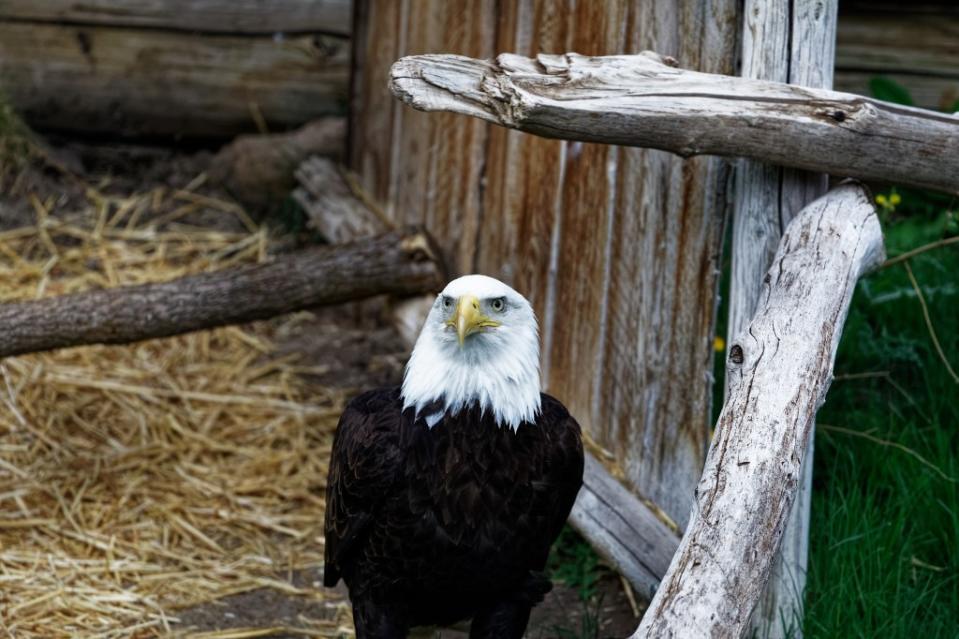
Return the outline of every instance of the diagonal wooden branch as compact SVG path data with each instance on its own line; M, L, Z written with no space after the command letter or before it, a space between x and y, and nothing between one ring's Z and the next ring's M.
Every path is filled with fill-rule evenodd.
M169 282L116 288L0 305L0 357L87 344L120 344L271 317L324 304L332 304L388 293L407 296L442 289L444 274L429 236L417 229L406 229L342 245L316 247L277 257L269 262L184 277Z
M648 51L637 55L589 57L576 54L538 55L536 59L504 53L491 62L453 55L421 55L402 58L392 66L392 91L418 110L460 112L508 127L548 137L661 149L685 156L705 154L740 156L795 168L959 193L959 117L883 102L855 95L766 81L696 72L677 68L675 60Z
M858 185L846 183L804 208L788 226L771 267L764 279L758 307L749 325L730 346L727 368L730 386L696 494L691 522L666 575L634 637L688 637L739 638L748 625L752 611L762 595L795 498L815 412L822 403L831 380L836 350L855 284L863 273L881 263L884 251L879 223L867 192Z

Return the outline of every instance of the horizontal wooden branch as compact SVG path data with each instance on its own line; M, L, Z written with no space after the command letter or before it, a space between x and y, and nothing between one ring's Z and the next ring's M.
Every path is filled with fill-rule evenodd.
M648 506L636 497L610 474L591 454L587 454L584 472L584 481L570 516L570 523L593 547L608 562L625 577L643 600L650 601L659 585L679 544L679 536Z
M438 254L426 233L412 228L346 244L312 248L275 258L269 262L179 278L170 282L123 287L0 305L0 358L26 353L87 344L118 344L173 335L197 330L267 318L320 305L331 304L383 294L412 295L442 289L445 275L434 257Z
M576 54L540 55L534 59L506 53L491 61L451 55L421 55L402 58L392 66L392 92L415 108L428 111L449 111L474 116L500 125L548 137L661 149L685 156L705 154L746 157L775 164L867 180L876 180L959 193L959 117L887 103L860 96L779 83L677 69L675 60L648 51L637 55L589 57Z
M729 390L697 489L691 522L665 577L634 637L705 637L739 639L748 624L752 610L761 597L796 495L813 420L830 384L836 350L855 285L861 274L883 261L881 229L868 193L858 185L848 184L835 189L802 210L787 228L772 265L764 280L757 311L748 326L729 346L727 369Z

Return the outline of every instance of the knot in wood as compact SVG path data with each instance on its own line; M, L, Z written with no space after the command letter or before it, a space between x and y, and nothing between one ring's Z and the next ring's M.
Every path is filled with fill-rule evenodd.
M730 349L730 353L729 357L731 362L736 365L741 365L744 361L744 354L742 346L738 344L734 344Z

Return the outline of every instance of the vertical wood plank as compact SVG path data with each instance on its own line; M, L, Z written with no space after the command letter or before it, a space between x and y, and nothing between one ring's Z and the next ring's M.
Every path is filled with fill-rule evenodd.
M737 166L736 201L734 208L732 270L728 332L731 344L755 310L763 276L770 264L783 229L799 210L827 190L827 176L742 160ZM832 88L837 12L837 0L747 0L744 9L743 52L742 76L818 87ZM807 571L809 516L811 494L813 439L811 435L801 485L764 596L754 613L752 625L757 636L765 639L798 638L802 635L803 599Z

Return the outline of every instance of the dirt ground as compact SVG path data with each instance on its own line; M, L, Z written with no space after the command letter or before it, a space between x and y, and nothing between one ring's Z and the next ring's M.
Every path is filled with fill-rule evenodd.
M79 214L86 184L93 184L104 193L145 192L155 188L178 189L194 182L208 167L212 154L204 152L184 155L168 150L143 147L93 147L76 144L49 147L61 168L31 166L14 176L0 176L0 231L38 223L38 202L64 216ZM400 383L408 349L387 320L388 300L378 299L320 309L278 338L278 356L296 352L308 373L308 383L355 392L372 387ZM174 632L198 632L245 628L277 628L276 632L254 636L299 637L308 631L310 620L329 619L342 615L346 592L341 588L314 598L300 594L285 594L274 588L249 591L196 607L176 612L179 621L173 625ZM544 603L535 609L527 636L533 638L616 638L630 635L637 622L619 576L607 570L600 580L596 599L584 603L576 591L558 582ZM235 216L203 209L178 218L177 223L236 231L243 223ZM322 578L318 569L276 576L300 590L320 592ZM469 635L462 628L434 632L435 638L462 639ZM295 238L281 238L274 243L275 250L286 250L300 242ZM252 219L272 224L280 236L284 225L252 212ZM217 198L229 195L211 186L206 193ZM170 213L169 209L148 212L158 217Z

